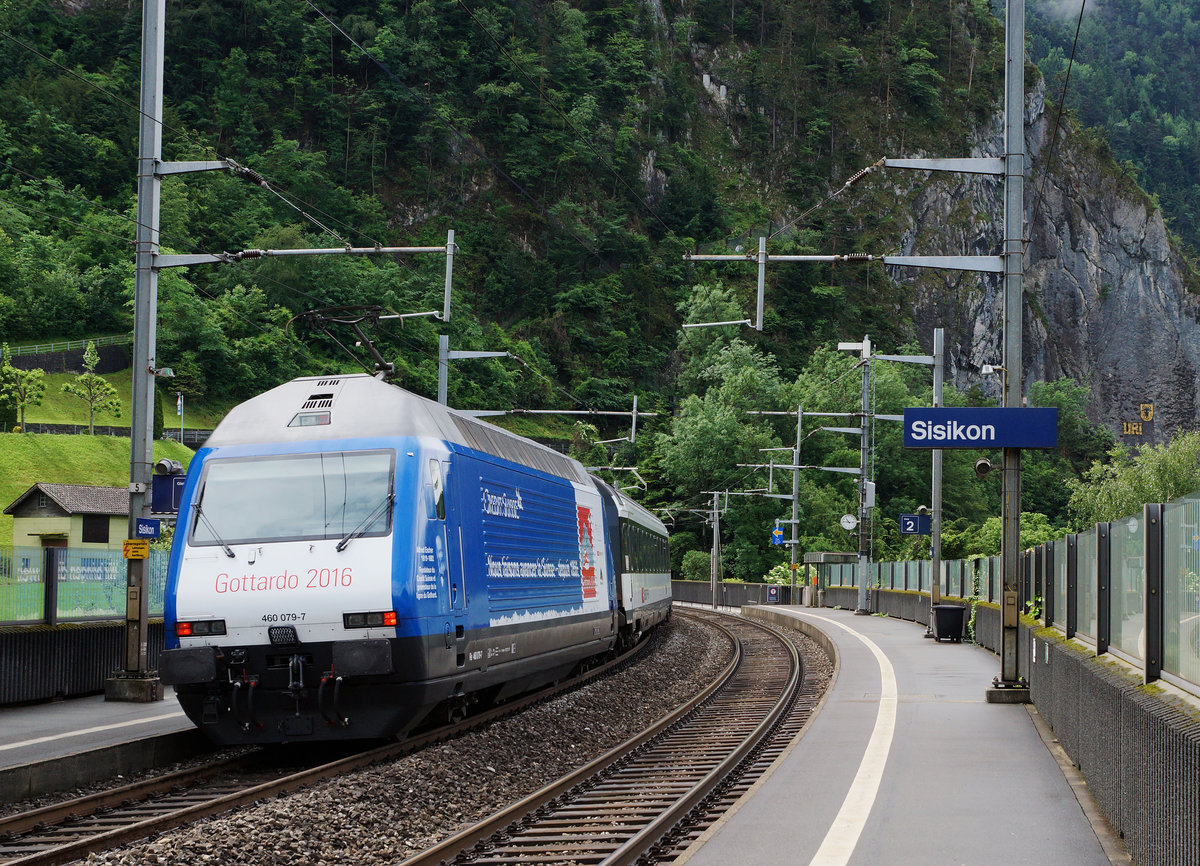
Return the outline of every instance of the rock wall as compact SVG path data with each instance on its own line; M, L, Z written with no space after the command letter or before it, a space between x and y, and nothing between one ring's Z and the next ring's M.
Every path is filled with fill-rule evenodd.
M1092 388L1091 419L1111 430L1131 443L1167 441L1177 429L1195 428L1200 412L1196 383L1200 362L1200 297L1185 288L1183 260L1172 247L1160 210L1108 157L1091 148L1080 134L1059 126L1053 151L1049 146L1054 118L1047 113L1041 81L1027 97L1026 123L1029 166L1024 194L1027 230L1023 360L1024 390L1034 381L1069 377ZM987 395L999 397L1000 380L979 375L982 364L1002 365L1003 294L1000 276L896 269L895 276L915 289L916 336L928 348L934 327L945 327L949 378L960 391L978 384ZM1003 248L1003 182L998 178L941 174L915 181L896 178L896 194L911 198L911 223L903 238L901 255L998 254ZM972 156L998 156L1003 154L1003 126L999 117L981 134Z

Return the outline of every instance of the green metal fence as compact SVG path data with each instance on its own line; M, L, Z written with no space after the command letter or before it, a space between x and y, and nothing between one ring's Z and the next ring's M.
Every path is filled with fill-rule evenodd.
M121 619L125 617L127 566L121 551L103 549L16 547L0 549L0 624L54 624L58 622ZM151 551L148 563L148 603L151 616L161 616L169 552Z

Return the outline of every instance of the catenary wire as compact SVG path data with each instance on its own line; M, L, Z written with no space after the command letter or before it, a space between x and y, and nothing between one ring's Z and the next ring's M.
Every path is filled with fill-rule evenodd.
M1080 9L1070 55L1050 137L1050 147L1042 183L1040 187L1031 212L1030 225L1034 224L1048 183L1053 163L1057 141L1057 133L1064 108L1083 18L1086 7L1086 0L1081 0ZM1031 239L1025 238L1024 242L1027 246Z
M89 80L74 70L64 66L11 34L0 30L1 34L22 48L63 71L103 94L114 101L134 110L140 117L143 113L139 106ZM468 137L450 124L443 118L439 117L441 121L451 128L474 152L484 159L502 176L529 200L541 213L545 213L545 207L491 159L478 151ZM323 231L340 240L337 235L305 210L287 198L283 191L276 188L259 173L254 171L245 171L253 180L293 208ZM307 4L334 29L336 30L364 55L378 66L391 78L411 93L411 89L399 79L383 64L369 53L321 10L307 0ZM159 119L157 121L163 128L179 135L186 140L190 140L210 155L221 158L215 149L203 142L193 139L188 132L174 127ZM599 253L574 233L564 227L567 232L585 249L599 258ZM345 226L346 224L293 196L298 201L302 202L333 221ZM584 405L575 397L552 383L554 387L566 394L579 405ZM526 367L545 379L542 373L522 360ZM372 239L375 244L379 246L379 242ZM402 263L411 268L403 259ZM367 238L365 233L357 232ZM131 221L137 226L137 220Z
M258 184L269 191L324 231L331 233L329 229L296 203L297 202L335 223L369 240L376 246L382 245L378 240L333 216L322 211L314 205L275 185L259 172L251 171L250 175L257 179ZM25 50L59 69L114 101L131 109L140 117L144 114L141 108L118 94L97 84L78 72L59 63L6 31L0 31L0 35L8 39ZM213 147L195 137L194 133L175 127L158 118L154 121L165 130L169 131L200 148L206 153L218 160L226 160ZM289 201L289 196L296 201Z
M509 352L509 356L529 372L543 380L553 388L581 407L585 404L560 386L534 366L519 355ZM271 283L315 303L325 306L330 306L327 299L323 299L275 279L258 271L254 271L253 275L255 279ZM401 334L393 333L390 337L405 346L418 355L425 355L428 351L428 347L422 346L410 338Z
M136 243L133 238L124 237L98 228L86 226L71 219L40 210L24 203L19 203L4 197L5 204L27 214L40 216L59 221L72 226L78 229L85 234L100 235L115 239L126 245L132 246Z

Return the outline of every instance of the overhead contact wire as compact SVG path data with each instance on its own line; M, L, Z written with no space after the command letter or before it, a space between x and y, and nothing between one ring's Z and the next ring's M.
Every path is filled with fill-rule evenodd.
M1057 143L1057 133L1064 108L1075 55L1086 5L1086 0L1082 0L1070 56L1068 60L1064 81L1057 108L1050 138L1050 146L1045 173L1031 212L1030 224L1032 225L1036 219L1050 175L1050 171L1052 167ZM1028 245L1030 239L1026 238L1023 244Z
M25 50L106 96L113 101L132 110L140 117L146 116L141 108L118 94L99 85L77 72L59 63L6 31L0 31L0 34ZM223 157L210 145L197 138L194 133L172 126L160 118L152 118L163 130L171 132L202 149L205 153L217 160L227 161L236 165L235 161ZM259 184L273 193L327 233L333 234L329 229L305 211L284 197L292 193L278 189L259 173L245 170L257 176ZM310 203L296 196L291 196L331 221L339 224L370 240L375 247L381 245L378 240L324 212Z

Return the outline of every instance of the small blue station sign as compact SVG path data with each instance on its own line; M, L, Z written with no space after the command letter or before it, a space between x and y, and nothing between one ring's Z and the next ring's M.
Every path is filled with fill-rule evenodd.
M904 413L904 446L908 448L1052 448L1057 446L1057 432L1058 412L1057 408L905 408Z
M931 535L931 515L925 514L901 514L899 518L899 534L924 535Z
M161 520L149 518L136 518L136 537L139 539L153 539L160 537L161 527Z

